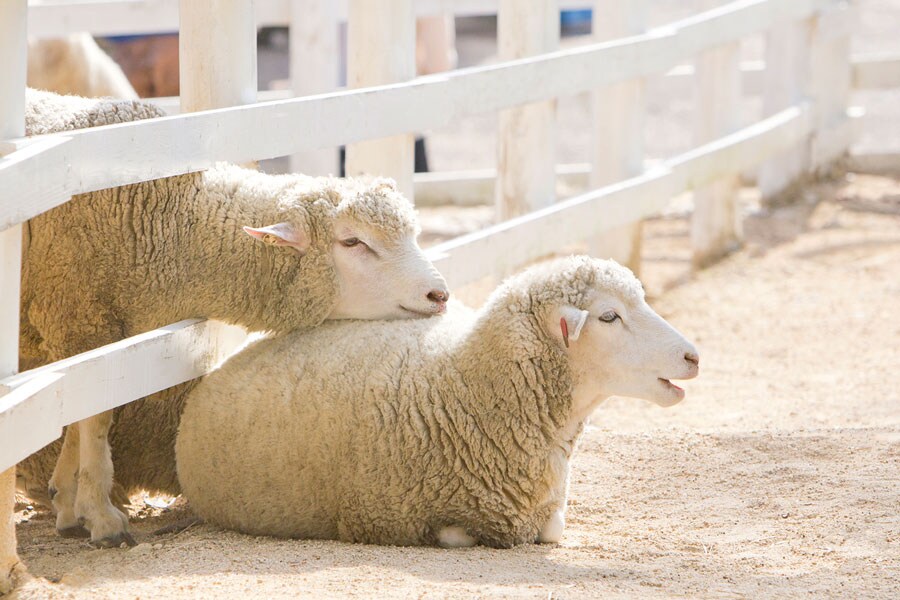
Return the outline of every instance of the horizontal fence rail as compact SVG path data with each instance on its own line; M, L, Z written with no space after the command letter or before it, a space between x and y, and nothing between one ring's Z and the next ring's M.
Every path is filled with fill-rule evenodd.
M424 77L405 83L188 114L33 138L19 143L22 147L0 159L0 230L22 222L63 203L75 194L204 169L219 161L243 162L288 155L296 152L442 127L457 119L575 93L668 70L701 51L760 32L779 22L805 18L836 4L833 0L795 0L787 4L773 0L742 0L631 38L544 54L536 57ZM829 19L847 18L846 9L837 9ZM295 124L306 124L300 132Z
M572 243L652 215L662 210L672 197L686 190L695 188L727 174L757 165L765 159L802 141L812 132L808 105L790 108L735 133L660 163L639 176L574 197L549 207L449 241L429 249L427 253L452 288L462 286L499 271L508 271L520 265L562 250Z
M48 365L0 380L0 460L1 470L15 464L59 437L64 426L205 374L219 362L231 354L247 337L241 328L219 322L194 319L178 323L136 336Z
M67 2L31 0L29 4L30 16L28 30L30 35L38 37L54 37L82 31L101 36L166 33L175 32L179 27L179 0L76 0ZM462 17L467 16L492 15L497 13L499 0L416 0L415 9L418 16L451 14ZM257 0L254 4L257 27L289 25L291 18L291 0ZM559 0L560 10L591 8L592 0ZM324 0L335 4L335 15L342 21L347 19L347 0Z

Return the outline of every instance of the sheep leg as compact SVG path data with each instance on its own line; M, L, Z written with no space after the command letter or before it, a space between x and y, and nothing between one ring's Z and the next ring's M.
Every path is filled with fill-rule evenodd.
M79 522L75 512L75 506L79 460L79 428L76 423L66 428L64 441L51 478L49 484L49 494L52 505L56 513L56 530L63 537L90 537L90 532Z
M552 513L538 535L537 540L538 543L559 543L565 526L565 505Z
M133 546L137 543L128 532L128 517L113 505L110 498L113 480L113 467L108 436L113 416L111 410L78 422L80 440L79 449L79 465L75 511L77 517L91 533L90 543L97 547L118 547L123 543Z
M471 547L476 545L477 541L474 537L470 536L463 527L457 526L446 526L438 534L438 543L440 547L447 548L458 548Z

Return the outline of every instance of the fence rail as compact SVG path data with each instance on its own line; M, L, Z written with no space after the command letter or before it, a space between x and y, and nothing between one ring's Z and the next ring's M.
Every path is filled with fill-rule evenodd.
M878 88L900 85L895 56L850 65L846 42L857 13L851 4L837 0L737 0L686 19L623 38L386 85L283 99L33 138L0 141L0 283L5 284L0 330L0 451L0 594L8 583L7 568L15 557L14 531L6 518L11 508L11 466L59 436L63 426L205 373L244 338L236 328L205 321L183 322L14 376L18 312L9 290L18 289L19 225L80 193L199 170L221 160L244 162L443 127L457 119L488 112L505 111L571 94L594 91L671 71L674 78L693 74L680 65L696 59L704 93L728 99L726 108L704 98L717 112L700 127L695 149L640 170L643 160L633 160L625 179L551 205L432 248L428 253L453 287L502 273L570 245L636 222L661 210L670 197L687 189L703 189L709 214L694 223L709 240L720 239L732 224L722 222L721 216L735 209L726 184L743 171L765 164L787 181L778 158L788 155L802 161L803 171L813 170L843 153L852 141L854 124L845 101L851 85ZM180 6L183 32L200 31L204 12L187 0L87 0L62 4L31 1L29 32L41 37L81 29L105 35L177 30ZM12 83L0 91L0 117L12 124L0 137L21 136L23 113L16 99L24 90L24 74L15 69L24 58L25 0L6 0L0 11L1 72ZM231 19L233 38L241 37L239 50L221 36L201 49L191 35L182 35L182 54L196 52L194 66L213 61L222 69L253 51L247 28L289 22L296 11L290 0L256 1L256 20ZM741 69L734 48L748 35L793 30L790 48L809 48L809 57L797 61L796 69ZM497 0L420 0L397 18L436 13L481 14L504 11L544 10L554 2L527 4ZM736 127L728 111L740 96L741 83L752 80L771 95L766 118L743 128ZM199 106L229 105L246 81L212 90ZM603 9L606 0L561 1L555 7ZM529 159L552 178L554 157L535 152ZM354 0L338 3L329 19L353 18ZM251 0L208 0L247 15ZM525 111L517 116L530 126L548 115ZM370 51L386 53L397 40L383 39ZM502 165L497 177L512 182L516 177ZM197 108L197 93L180 101ZM198 77L199 68L184 70L182 77ZM778 89L787 80L796 83L790 90Z
M442 127L457 119L584 91L668 70L702 51L765 30L778 22L806 18L835 3L830 0L798 0L779 5L770 0L739 0L723 7L632 38L585 46L490 66L462 69L446 74L421 77L410 82L215 110L33 138L24 147L0 159L0 188L8 191L0 208L0 230L33 217L68 200L70 195L209 168L217 161L243 162L288 155L296 152ZM847 17L848 7L837 8L831 18ZM307 125L298 131L296 123Z

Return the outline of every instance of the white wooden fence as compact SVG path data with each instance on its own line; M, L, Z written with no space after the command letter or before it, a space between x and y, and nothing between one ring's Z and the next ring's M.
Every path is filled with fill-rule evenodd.
M452 287L506 272L583 239L632 263L640 256L634 229L640 220L662 209L671 196L692 188L698 196L691 235L698 264L715 258L741 237L734 201L734 183L738 173L760 166L773 190L841 155L851 143L853 128L846 109L852 74L847 43L855 12L851 4L837 0L737 0L662 28L645 29L639 9L620 14L620 2L548 0L352 0L325 5L328 0L158 0L79 0L65 4L3 0L0 6L0 141L0 204L0 378L0 470L0 592L15 558L14 531L10 523L15 463L59 437L63 426L205 373L243 338L238 329L211 322L185 321L16 376L21 224L80 193L203 169L220 160L244 162L353 143L347 163L354 170L376 169L403 182L411 179L411 132L442 127L463 117L501 110L498 210L510 220L434 247L431 256ZM103 35L180 29L182 115L23 140L26 34L53 35L80 29ZM348 18L350 46L368 50L350 68L356 89L255 103L255 30L258 23L295 23L303 15L318 24ZM507 62L413 79L411 30L416 14L475 14L499 11L501 53ZM642 113L640 80L695 60L699 111L695 149L645 169L639 143ZM597 97L593 192L554 203L555 157L541 145L554 136L554 97L603 90ZM596 43L565 51L555 50L555 16L560 7L595 7ZM770 46L793 57L786 62L771 54L769 69L742 72L737 49L743 37L766 32ZM735 121L742 82L760 77L767 94L766 119L740 129ZM334 88L326 73L304 90L299 73L316 72L294 64L295 90L307 92ZM856 68L857 77L879 86L887 79L882 68ZM308 54L330 61L327 42ZM397 35L373 35L372 25L392 30ZM298 37L313 25L296 25Z

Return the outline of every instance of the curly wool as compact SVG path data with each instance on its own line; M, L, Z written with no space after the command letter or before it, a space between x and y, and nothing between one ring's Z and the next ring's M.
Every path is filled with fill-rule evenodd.
M231 165L220 164L204 172L150 181L76 196L68 202L31 220L27 225L22 277L20 357L25 370L188 318L205 317L237 324L251 330L284 331L318 325L331 313L336 297L336 276L331 255L333 221L345 215L376 227L385 239L402 238L418 228L413 207L388 180L361 181L293 175L269 175ZM170 403L189 385L185 384L120 409L110 435L118 482L130 491L137 487L177 493L173 449L178 407ZM160 116L158 108L140 102L84 99L28 90L26 128L30 135ZM260 226L287 221L310 235L310 247L302 259L291 249L262 244L241 231L243 225ZM36 501L46 501L46 488L59 451L59 441L19 464L20 486Z
M582 427L568 427L572 404L572 377L565 353L540 324L550 310L570 302L586 308L598 286L632 298L643 295L639 284L629 271L611 262L574 257L529 270L506 281L477 314L457 305L443 318L412 322L341 322L256 342L202 380L188 396L176 443L178 475L193 509L208 521L247 533L397 545L436 544L443 528L458 526L481 543L501 548L534 541L543 525L564 500L568 461Z

